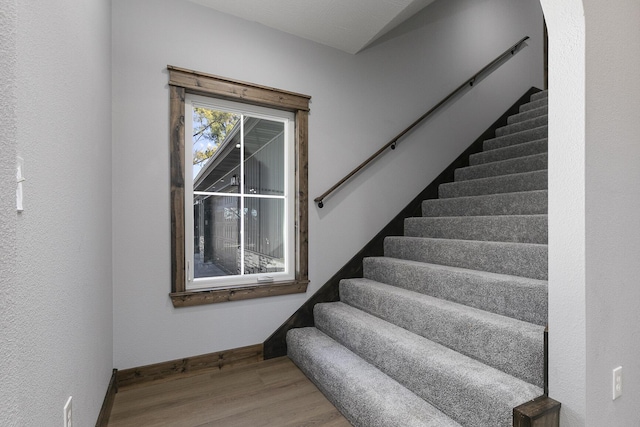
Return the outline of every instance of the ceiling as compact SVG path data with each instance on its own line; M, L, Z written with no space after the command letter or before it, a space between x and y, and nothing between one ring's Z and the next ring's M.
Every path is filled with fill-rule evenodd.
M189 0L213 9L273 28L353 54L359 52L378 38L403 22L435 0Z

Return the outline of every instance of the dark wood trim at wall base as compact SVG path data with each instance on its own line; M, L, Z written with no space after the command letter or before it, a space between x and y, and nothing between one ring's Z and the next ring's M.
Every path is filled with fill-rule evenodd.
M117 380L117 369L113 369L112 374L105 397L103 404L96 423L96 427L107 427L117 391L118 391Z
M119 370L117 376L117 388L121 388L144 384L153 381L166 379L182 375L197 373L207 370L221 370L237 366L252 364L263 360L263 344L257 344L249 346L180 359L134 368Z
M421 216L421 205L423 200L438 198L438 186L443 183L453 182L455 169L469 165L469 155L482 151L482 142L495 136L495 129L507 125L507 118L512 115L518 113L519 106L529 101L530 96L541 89L531 88L517 101L472 144L438 176L385 227L330 279L264 342L264 358L268 359L283 356L287 354L286 339L286 333L293 328L314 326L313 313L313 308L317 303L339 301L339 281L345 278L354 278L363 276L362 260L366 257L383 256L383 244L385 236L395 236L402 235L404 231L404 220L410 217Z
M561 404L553 399L543 395L533 400L519 406L513 409L513 427L559 427L560 412Z

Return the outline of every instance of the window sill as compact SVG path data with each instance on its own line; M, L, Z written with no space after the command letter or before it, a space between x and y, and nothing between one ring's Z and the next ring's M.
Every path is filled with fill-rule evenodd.
M249 299L300 293L305 293L309 282L308 280L299 280L290 282L278 282L267 284L255 285L251 285L229 288L214 289L198 291L191 291L170 293L169 295L172 301L174 308L185 307Z

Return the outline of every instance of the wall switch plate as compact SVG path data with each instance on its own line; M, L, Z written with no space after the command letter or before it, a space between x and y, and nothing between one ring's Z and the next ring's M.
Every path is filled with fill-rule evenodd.
M67 401L64 407L63 413L64 417L64 427L72 427L72 397L70 396Z
M621 366L616 368L613 371L613 400L614 400L620 397L622 393L622 368Z

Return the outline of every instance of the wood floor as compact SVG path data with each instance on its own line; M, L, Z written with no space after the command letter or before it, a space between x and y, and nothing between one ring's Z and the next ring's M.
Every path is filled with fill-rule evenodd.
M108 426L113 427L167 426L192 427L208 426L251 427L265 426L284 427L320 426L335 427L350 427L351 425L323 395L286 356L226 370L218 370L182 378L178 378L120 389L116 395Z

